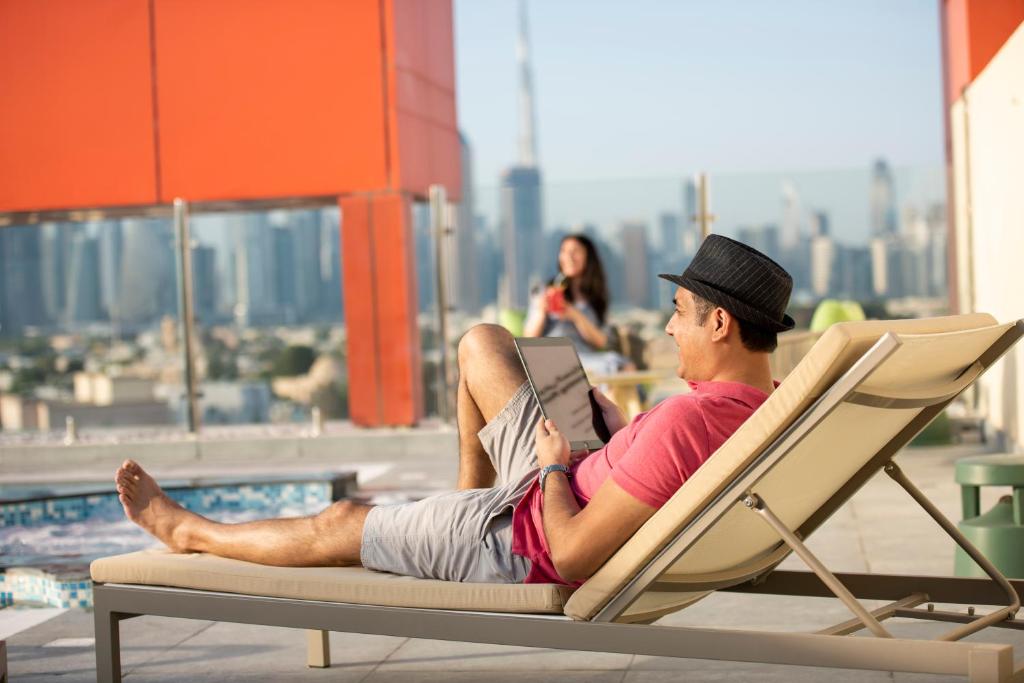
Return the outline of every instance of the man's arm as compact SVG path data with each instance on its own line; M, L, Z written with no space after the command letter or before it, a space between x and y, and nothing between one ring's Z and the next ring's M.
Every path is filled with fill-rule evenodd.
M638 500L624 490L609 477L600 487L585 508L580 508L563 473L554 472L548 475L544 485L543 514L544 531L556 572L567 581L576 581L588 578L653 515L657 509ZM552 463L568 464L570 457L568 442L551 420L538 423L536 438L538 459L541 467Z

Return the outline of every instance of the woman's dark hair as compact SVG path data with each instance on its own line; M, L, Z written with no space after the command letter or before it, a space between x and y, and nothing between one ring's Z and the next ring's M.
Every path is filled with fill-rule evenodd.
M579 277L579 287L583 296L593 309L600 325L604 325L609 302L609 297L603 267L596 248L592 240L584 234L577 233L568 235L562 239L560 246L569 240L574 240L583 246L586 254L586 262L582 273ZM565 297L567 301L573 302L573 283L567 282Z

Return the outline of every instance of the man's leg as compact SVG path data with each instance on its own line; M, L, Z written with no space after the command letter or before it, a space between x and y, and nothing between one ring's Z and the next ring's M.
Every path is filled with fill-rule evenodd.
M497 415L527 378L516 352L512 335L501 326L484 324L472 327L461 339L458 349L459 377L457 408L460 454L458 489L491 487L495 482L496 472L478 437L478 432Z
M220 556L276 566L326 566L359 564L363 524L370 507L345 501L335 503L317 515L299 518L266 520L236 524L218 523L186 510L168 497L152 477L133 461L128 460L118 469L115 479L120 500L129 519L177 552L206 552Z

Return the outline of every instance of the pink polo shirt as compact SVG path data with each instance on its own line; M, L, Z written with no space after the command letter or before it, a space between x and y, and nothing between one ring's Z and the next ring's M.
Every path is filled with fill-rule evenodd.
M608 444L574 466L570 486L580 506L585 506L608 476L628 493L651 507L660 508L710 455L715 452L766 399L768 394L748 385L734 382L688 382L693 392L668 398L648 411L640 414L612 437ZM532 567L525 583L569 583L558 575L551 559L543 528L543 499L536 480L514 511L512 552L530 559Z

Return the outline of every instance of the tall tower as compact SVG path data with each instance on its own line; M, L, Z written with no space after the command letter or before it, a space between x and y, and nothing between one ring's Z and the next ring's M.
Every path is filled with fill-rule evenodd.
M533 102L533 90L532 71L529 59L528 26L526 4L525 0L519 0L519 31L517 39L517 60L519 71L519 165L526 167L537 167L537 150L535 134L535 118Z
M887 236L897 234L897 221L894 182L891 170L887 162L879 158L873 165L870 201L871 205L871 227L873 236Z
M456 215L454 250L454 292L450 298L458 309L467 313L477 313L481 306L481 298L475 224L475 204L473 190L472 167L472 151L468 139L460 132L460 140L462 171L462 199Z
M537 162L536 137L534 119L532 72L530 68L525 0L519 0L520 20L517 53L519 69L519 164L504 170L501 179L500 202L500 230L504 252L504 271L506 284L504 305L522 309L528 304L530 286L542 278L540 269L544 259L539 257L543 249L542 232L541 177Z

